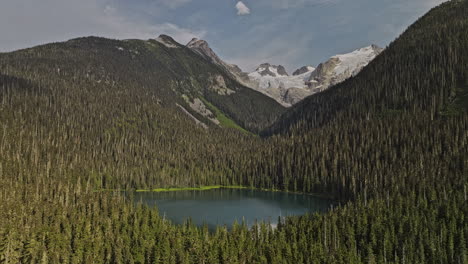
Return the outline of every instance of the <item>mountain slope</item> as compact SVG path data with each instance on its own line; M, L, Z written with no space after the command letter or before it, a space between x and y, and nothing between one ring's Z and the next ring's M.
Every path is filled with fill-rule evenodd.
M225 62L220 58L218 56L211 48L207 42L201 39L193 38L186 46L193 51L206 59L214 64L219 66L223 69L235 79L245 86L250 86L250 81L246 73L243 72L238 66L233 64L229 64Z
M206 125L217 125L215 110L219 110L226 116L241 126L252 131L257 131L275 120L284 109L273 100L240 84L227 74L218 66L207 61L184 46L176 42L168 36L162 35L156 39L147 41L137 40L128 40L122 41L91 37L71 40L67 42L50 44L6 54L0 54L0 71L16 76L34 80L38 76L43 76L48 73L53 73L51 78L70 83L78 83L98 85L108 88L127 86L140 86L155 90L161 105L173 108L178 105L182 107ZM215 109L209 109L201 100L207 100Z
M272 65L268 63L264 63L258 66L256 70L250 73L243 72L237 65L229 64L224 61L214 52L206 41L194 37L186 46L190 49L210 62L220 67L227 74L245 86L262 93L272 98L285 107L289 107L299 102L308 96L325 90L332 86L341 82L355 75L379 54L384 50L374 45L373 45L356 50L350 53L337 55L332 57L327 61L319 65L316 70L313 66L305 66L298 69L290 76L282 65Z
M192 87L172 82L178 71L196 73L197 69L183 68L187 65L204 67L205 63L168 49L184 50L166 38L155 40L158 53L144 53L150 60L138 57L145 49L134 49L138 45L115 46L118 42L103 41L110 47L104 49L97 39L78 39L76 47L53 45L1 56L0 96L0 263L362 263L467 263L468 140L467 89L468 1L451 1L432 11L413 26L387 50L357 76L305 101L311 108L293 107L288 114L293 118L278 135L263 139L228 129L204 129L196 125L175 103L176 98L184 108L191 109L185 98L173 95L197 93ZM324 194L338 199L336 205L327 213L283 218L274 230L269 224L261 224L250 229L244 224L235 224L231 230L219 226L215 232L191 224L175 225L153 209L132 200L131 190L171 187L195 187L208 185L240 185L265 189ZM158 64L161 71L153 76L153 63ZM206 113L195 98L192 103ZM191 113L197 120L204 118L201 114ZM209 89L231 92L218 86Z
M326 62L320 64L312 74L307 82L308 87L315 93L323 91L334 85L338 84L351 77L356 75L378 55L384 50L375 45L370 45L372 46L365 47L346 54L340 54L332 57Z
M326 91L307 98L285 113L279 121L267 131L264 135L279 133L293 133L319 127L331 122L347 122L351 120L374 119L382 116L406 112L410 113L425 112L432 118L449 114L458 114L463 112L466 107L466 98L468 79L467 65L468 60L467 51L464 45L468 43L466 31L467 21L463 13L466 9L466 1L452 1L452 2L430 12L423 17L414 24L356 76ZM461 8L448 8L447 5L457 5Z
M316 69L311 66L305 66L295 71L293 75L289 76L282 65L277 66L266 63L261 65L253 72L248 75L251 79L251 83L250 87L267 95L273 98L284 106L289 107L301 101L306 97L323 91L357 74L383 50L375 45L371 45L354 51L350 53L333 56L327 61L320 64ZM278 69L282 70L278 73Z
M279 65L272 65L268 63L263 63L256 70L248 75L253 84L251 87L273 98L283 105L288 107L298 102L310 94L307 88L306 83L310 77L311 73L316 69L311 66L303 67L302 71L299 75L300 70L295 71L296 75L289 76L283 66Z

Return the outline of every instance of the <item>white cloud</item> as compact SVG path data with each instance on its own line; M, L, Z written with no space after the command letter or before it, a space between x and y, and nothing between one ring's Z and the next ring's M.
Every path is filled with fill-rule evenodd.
M107 5L104 9L105 16L101 20L99 24L102 26L100 36L108 36L122 39L129 38L134 38L145 39L154 38L161 34L166 34L171 36L176 40L184 44L195 37L202 38L206 35L206 31L193 31L189 29L183 28L171 23L165 23L155 24L142 20L132 20L121 14L114 8Z
M106 5L104 0L82 0L78 1L72 0L1 0L0 17L0 34L3 38L0 42L0 51L10 51L50 42L62 41L77 37L93 35L120 39L133 38L144 39L155 38L160 34L168 34L178 41L184 44L194 37L203 38L207 32L203 30L192 30L170 23L155 23L139 17L134 18L122 13L111 5Z
M265 25L252 28L243 40L234 40L234 45L241 46L244 42L250 47L262 47L260 48L238 49L232 49L234 52L226 57L226 61L239 65L242 70L250 72L254 70L262 63L266 62L277 65L280 64L286 67L287 72L291 72L302 66L311 64L313 55L308 53L310 53L310 47L314 37L313 34L300 34L302 29L293 29L283 34L276 34L266 40L260 36L268 30ZM302 61L307 60L301 65L297 64L297 61ZM273 21L273 27L276 25Z
M250 14L250 9L241 1L240 1L236 4L236 8L238 12L236 13L241 16L243 15L247 15Z

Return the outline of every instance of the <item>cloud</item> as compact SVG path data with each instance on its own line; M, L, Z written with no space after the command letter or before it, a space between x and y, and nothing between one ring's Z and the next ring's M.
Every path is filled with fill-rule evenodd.
M237 48L230 48L230 54L225 54L226 61L239 65L245 71L249 72L255 70L260 63L268 62L275 65L280 64L286 67L287 71L291 72L298 68L298 67L311 64L313 56L309 52L314 38L314 33L303 34L303 27L292 28L277 35L281 23L277 20L267 24L260 24L252 27L245 33L244 38L227 40L234 43L231 45ZM249 48L239 48L240 47L251 47ZM299 63L297 61L306 61Z
M161 34L171 35L176 40L182 43L186 43L195 37L202 38L206 35L206 31L202 30L196 31L181 27L175 24L166 22L164 23L155 24L144 20L134 20L122 14L116 9L110 6L106 6L104 9L104 16L99 23L102 29L99 29L100 33L100 36L106 36L118 38L120 39L131 38L145 39L154 38Z
M250 9L241 1L240 1L236 4L236 8L238 12L236 13L241 16L243 15L247 15L250 14Z
M155 38L160 34L172 35L178 42L185 43L194 37L209 39L211 45L219 48L219 55L228 61L236 63L246 70L254 69L261 61L284 65L291 71L300 66L310 64L316 65L335 54L372 43L384 46L400 34L405 28L430 9L447 0L355 0L351 1L339 0L237 0L233 2L214 0L75 0L0 0L0 51L10 51L45 43L92 35L120 39L135 38L144 39ZM233 12L231 4L235 4L239 15L247 15L254 9L256 14L247 20L241 19L223 19ZM214 6L220 12L212 12Z
M156 0L156 3L165 5L166 6L173 9L188 3L192 1L193 0Z
M78 1L72 0L2 0L0 11L0 34L3 38L0 42L0 51L10 51L18 49L51 42L62 41L78 37L91 35L121 39L133 38L144 39L155 38L160 34L170 35L179 42L185 43L194 37L203 38L206 34L206 30L197 30L181 27L173 23L155 23L149 19L136 16L132 17L111 5L107 4L107 0L82 0Z
M264 2L264 4L277 9L286 9L303 7L309 5L320 5L337 3L341 0L271 0Z

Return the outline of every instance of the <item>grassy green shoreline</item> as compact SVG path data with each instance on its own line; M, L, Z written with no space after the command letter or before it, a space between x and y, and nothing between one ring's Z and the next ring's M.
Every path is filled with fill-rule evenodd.
M292 191L276 189L259 188L253 187L239 186L233 185L229 186L217 185L211 186L189 187L171 187L167 188L145 189L136 189L135 192L165 192L188 191L205 191L217 189L243 189L272 192L281 192L293 194L297 194L308 195L320 198L333 200L338 201L335 197L325 194L311 193L296 191ZM99 191L126 191L124 190L111 190L108 189L104 190L96 190Z
M210 186L190 187L178 187L162 188L158 188L149 190L143 189L137 189L136 192L164 192L185 191L204 191L223 188L226 189L250 189L250 187L238 186L229 186L213 185L215 186Z
M217 189L244 189L261 191L274 192L281 192L293 194L297 194L308 195L320 198L334 200L339 202L339 199L330 195L315 193L311 193L296 191L292 191L276 189L272 189L251 187L231 185L226 186L220 185L215 185L211 186L189 187L170 187L166 188L146 189L137 189L133 191L138 192L165 192L188 191L205 191ZM95 192L110 192L115 191L119 192L130 191L132 190L114 189L101 189L99 190L95 190Z

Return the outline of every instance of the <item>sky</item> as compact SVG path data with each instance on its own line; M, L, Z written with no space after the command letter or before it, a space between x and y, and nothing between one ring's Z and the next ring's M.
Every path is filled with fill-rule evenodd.
M179 42L185 44L194 37L206 40L217 54L227 62L237 64L245 71L252 71L261 63L268 62L272 64L285 66L289 73L302 66L309 65L315 66L334 55L350 52L358 48L374 44L385 47L402 33L405 29L428 11L446 0L244 0L240 1L236 0L0 0L0 51L5 52L47 43L61 41L84 36L99 36L120 39L136 38L141 39L153 39L162 34L170 35Z

